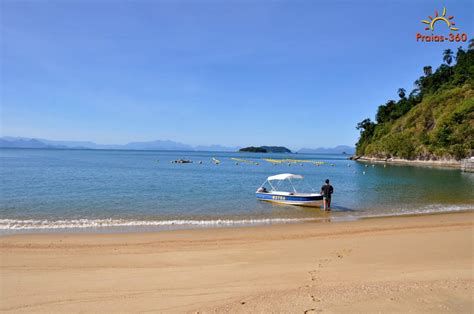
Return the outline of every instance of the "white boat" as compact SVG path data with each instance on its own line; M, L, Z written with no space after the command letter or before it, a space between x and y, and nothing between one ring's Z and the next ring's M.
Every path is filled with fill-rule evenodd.
M303 206L319 207L322 203L323 197L320 193L302 193L297 191L294 186L292 180L302 180L304 176L293 174L285 173L272 176L269 176L256 192L256 196L258 200L266 201L283 204ZM288 181L293 191L282 191L278 190L284 181ZM266 185L268 182L269 188L267 189Z

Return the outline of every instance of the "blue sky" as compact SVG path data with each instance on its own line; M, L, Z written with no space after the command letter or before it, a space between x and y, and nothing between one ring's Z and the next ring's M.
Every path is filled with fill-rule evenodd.
M415 40L416 32L428 34L420 20L446 6L448 15L454 15L459 32L474 36L473 19L474 6L472 1L214 1L47 1L43 0L25 1L2 0L1 5L1 95L2 135L36 137L63 140L92 140L97 142L118 144L132 141L168 139L195 145L284 145L291 148L329 146L341 144L353 145L359 137L355 125L366 117L374 117L376 108L389 99L397 99L396 89L403 87L409 91L425 65L438 66L442 60L442 51L447 48L456 49L460 43L420 43ZM449 31L440 26L439 34L445 34Z

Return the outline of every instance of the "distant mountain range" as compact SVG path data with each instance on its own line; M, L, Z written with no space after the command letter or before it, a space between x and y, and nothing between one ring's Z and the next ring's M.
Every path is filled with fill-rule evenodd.
M5 148L67 148L67 147L59 145L50 145L44 142L40 141L36 139L22 139L24 138L19 139L3 138L4 137L0 138L0 147Z
M355 147L353 147L345 145L340 145L333 148L324 148L322 147L313 149L311 148L303 148L298 151L298 153L302 153L321 154L341 154L345 153L349 155L351 155L355 153Z
M135 150L163 150L194 151L210 151L233 152L237 151L242 147L230 147L218 145L211 145L207 146L203 145L194 146L169 140L161 140L138 142L131 142L123 145L99 144L89 141L64 141L35 138L15 137L0 137L0 148L31 148L54 149L112 149ZM341 154L345 152L347 154L354 154L355 148L349 146L342 145L332 148L315 148L317 149L303 148L296 152L299 153L311 153L334 154Z
M0 147L5 148L35 148L58 149L112 149L135 150L167 150L190 151L214 151L233 152L238 151L241 147L229 147L218 145L203 146L205 145L193 146L168 140L159 140L143 142L132 142L122 145L109 145L99 144L88 141L59 141L34 138L12 137L0 137Z

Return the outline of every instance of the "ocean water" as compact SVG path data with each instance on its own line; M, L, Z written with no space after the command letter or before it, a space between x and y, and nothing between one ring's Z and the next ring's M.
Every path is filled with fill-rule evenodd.
M0 149L0 233L7 234L20 232L57 231L99 232L138 231L215 226L232 226L294 222L306 220L334 221L356 219L363 217L470 210L474 207L474 173L463 173L458 170L408 166L374 164L367 167L363 164L348 160L346 155L275 154L153 151L71 150L6 149ZM330 179L335 191L333 195L333 212L326 213L316 208L277 205L256 200L254 192L268 176L287 172L303 175L306 179L295 184L300 191L318 191L326 178ZM324 162L320 167L310 163L272 164L262 158L284 159L289 158ZM182 158L193 160L192 164L175 164L170 161ZM260 165L235 162L232 158L250 160ZM217 166L210 161L214 157L222 162Z

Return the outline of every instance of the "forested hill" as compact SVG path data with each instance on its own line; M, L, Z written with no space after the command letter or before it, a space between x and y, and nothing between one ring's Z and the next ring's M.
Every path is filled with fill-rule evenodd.
M415 87L408 95L403 88L398 89L399 100L390 100L385 104L378 107L375 122L365 119L356 126L360 132L360 138L356 145L356 154L360 156L383 158L394 158L429 160L444 159L460 159L471 155L474 145L474 43L471 39L468 51L460 47L455 54L449 49L445 50L443 56L444 63L433 72L431 65L423 68L424 75L414 82Z

